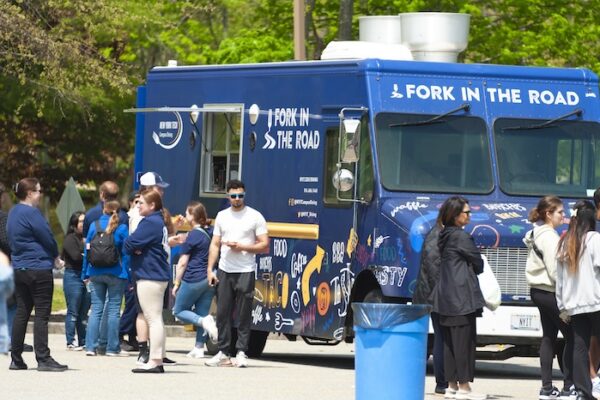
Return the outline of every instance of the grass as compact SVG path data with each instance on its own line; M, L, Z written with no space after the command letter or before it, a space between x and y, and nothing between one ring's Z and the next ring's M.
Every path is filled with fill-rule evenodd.
M52 302L52 313L67 309L66 308L66 302L64 294L63 287L58 285L54 285L54 290Z

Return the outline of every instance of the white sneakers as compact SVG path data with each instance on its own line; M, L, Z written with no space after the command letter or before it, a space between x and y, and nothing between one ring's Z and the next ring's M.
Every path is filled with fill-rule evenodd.
M455 390L451 388L447 388L445 392L444 399L471 400L483 400L487 399L487 395L483 394L473 393L472 391L462 390Z
M486 400L488 395L475 393L469 390L470 391L464 390L458 390L456 393L455 399L460 400Z
M233 365L229 356L225 355L221 350L217 354L210 359L205 362L205 366L206 365L210 367L229 367L233 366Z
M238 351L234 361L236 366L240 368L244 368L248 366L248 358L244 352L242 351Z
M187 353L186 357L191 358L199 359L200 358L204 358L204 349L195 347L188 353Z
M244 351L239 351L233 361L229 356L225 355L221 350L215 356L205 362L205 365L212 367L228 367L235 366L240 368L244 368L248 366L248 358Z
M218 337L218 332L215 320L214 319L211 315L206 315L208 316L203 317L201 321L201 325L212 341L217 341Z

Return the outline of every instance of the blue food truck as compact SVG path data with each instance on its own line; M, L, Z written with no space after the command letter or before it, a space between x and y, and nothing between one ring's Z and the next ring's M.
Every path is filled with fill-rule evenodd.
M460 194L470 199L473 220L466 228L486 256L502 288L502 305L494 312L486 310L478 322L478 344L503 344L496 356L535 355L541 334L539 314L530 301L525 275L526 249L521 239L531 226L526 215L542 195L560 195L567 209L577 199L589 197L600 184L600 116L598 79L590 70L369 59L231 65L155 67L149 72L146 84L138 89L136 123L135 174L156 170L169 184L164 201L173 214L183 212L190 199L204 202L211 217L226 206L225 183L233 177L245 181L247 204L259 210L269 223L270 253L256 256L257 280L252 316L253 330L249 354L261 354L269 331L294 339L299 336L311 344L329 344L353 339L351 303L365 301L410 302L417 276L423 239L435 222L439 206L449 195Z

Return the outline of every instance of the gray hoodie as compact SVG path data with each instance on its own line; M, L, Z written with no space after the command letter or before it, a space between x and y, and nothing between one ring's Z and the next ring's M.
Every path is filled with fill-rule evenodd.
M556 288L556 292L557 304L560 311L566 311L569 316L600 311L600 234L596 232L588 232L584 244L584 248L579 263L577 272L574 274L568 270L568 265L558 261Z
M559 236L555 229L545 224L539 226L535 226L532 231L527 232L523 240L528 249L528 257L526 263L526 275L527 281L530 287L555 293L556 289L556 253L559 240ZM543 256L542 260L533 249L533 241ZM533 230L533 240L530 237Z

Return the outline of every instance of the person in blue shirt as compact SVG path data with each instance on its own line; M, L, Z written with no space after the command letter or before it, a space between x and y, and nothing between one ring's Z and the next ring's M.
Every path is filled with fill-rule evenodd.
M104 203L103 215L94 223L90 227L86 240L82 273L82 278L87 281L91 292L92 307L87 329L85 344L87 356L95 356L97 352L101 321L105 311L107 314L107 341L106 356L127 356L128 354L120 350L119 329L120 308L128 276L127 258L122 255L123 242L128 237L128 230L127 226L119 222L119 215L120 205L118 201L109 201ZM112 266L101 267L92 265L89 261L89 255L90 243L98 231L98 227L107 234L113 234L114 243L120 258L119 262Z
M115 182L109 181L104 181L99 188L99 195L100 201L93 207L86 212L83 225L83 236L87 237L91 225L103 215L103 207L105 202L118 200L119 188ZM126 212L120 209L118 212L120 223L123 224L128 225L128 216Z
M133 373L164 373L163 360L165 353L165 332L162 311L164 294L170 279L170 271L167 254L168 246L168 234L164 219L162 198L159 192L155 190L147 190L141 193L138 206L140 215L144 217L140 222L136 230L125 240L124 251L131 256L131 269L132 277L136 284L136 291L142 315L137 316L146 320L149 326L150 351L149 360L139 368L132 369Z
M192 225L192 230L188 233L185 241L181 246L180 256L177 264L175 281L172 293L176 298L173 310L174 316L181 321L198 326L195 347L186 355L191 358L203 358L206 332L212 340L217 341L217 327L214 319L209 313L209 309L216 290L208 284L207 273L208 254L212 232L204 205L198 202L191 202L186 208L186 219Z
M54 283L52 272L55 262L60 263L58 248L49 225L38 208L42 194L42 190L38 178L24 178L14 187L19 203L10 210L7 222L7 229L14 273L17 302L17 309L13 324L11 362L9 369L14 370L24 370L28 368L22 357L23 347L28 321L35 306L34 333L34 346L36 359L38 363L38 371L63 371L69 368L65 365L61 365L52 358L48 346L48 322L51 310Z

